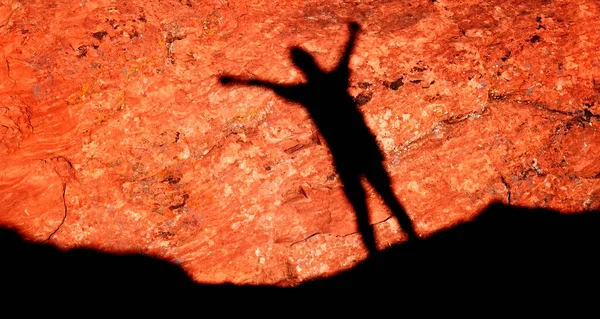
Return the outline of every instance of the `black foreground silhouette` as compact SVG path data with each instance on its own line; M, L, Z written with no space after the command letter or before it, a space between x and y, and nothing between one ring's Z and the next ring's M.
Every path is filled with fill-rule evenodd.
M303 283L296 287L284 288L266 286L194 283L181 268L168 262L141 255L114 255L86 249L61 251L50 245L27 242L16 231L0 227L0 307L11 317L31 314L87 316L100 313L110 315L127 313L156 315L160 314L168 317L235 314L244 315L256 314L280 316L321 314L325 311L338 315L344 313L362 316L380 312L410 311L446 313L452 309L471 310L480 314L507 311L522 307L538 312L577 302L577 310L587 303L593 307L597 302L600 263L597 257L600 240L600 214L596 212L565 215L555 211L536 209L532 210L493 203L474 220L437 233L427 238L390 247L379 253L376 259L382 259L384 267L375 259L365 260L351 269L331 277Z
M307 83L293 84L279 84L262 80L237 78L227 75L220 77L221 83L228 85L245 85L269 88L282 97L292 102L298 103L305 107L327 144L333 157L334 164L343 185L346 196L352 205L356 215L358 227L368 251L372 254L377 252L373 229L370 223L364 188L361 181L363 177L375 188L410 239L418 239L410 219L396 197L391 187L391 180L383 165L384 156L378 145L375 137L364 121L363 116L348 91L350 73L349 62L360 26L356 23L349 23L350 36L342 56L336 67L330 72L323 71L317 64L312 56L301 48L295 47L291 49L291 57L296 66L300 68L307 79Z

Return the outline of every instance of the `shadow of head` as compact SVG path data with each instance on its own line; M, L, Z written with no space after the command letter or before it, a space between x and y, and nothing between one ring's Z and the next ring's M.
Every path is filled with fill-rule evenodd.
M298 47L293 47L290 51L291 58L294 63L297 67L301 69L308 79L313 79L323 73L317 64L313 56L304 50Z

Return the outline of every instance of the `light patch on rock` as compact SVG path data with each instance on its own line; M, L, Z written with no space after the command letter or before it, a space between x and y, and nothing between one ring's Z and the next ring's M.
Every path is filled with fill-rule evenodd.
M411 191L418 192L419 192L420 188L418 183L416 181L412 181L407 184L407 189Z
M386 153L389 153L393 151L395 146L395 142L393 138L389 138L381 138L381 143Z
M571 56L567 56L566 58L565 56L566 63L564 67L568 70L576 69L578 68L578 64L574 62L575 60L575 58Z
M385 67L381 67L381 63L379 58L375 57L369 57L371 58L367 61L367 65L371 66L373 70L376 74L385 74L387 70L387 68Z
M231 143L233 144L230 144L227 150L226 150L221 158L221 163L222 165L226 165L234 163L235 161L239 156L238 152L241 147L240 145L236 143Z
M231 185L227 184L224 187L224 196L227 197L231 196L233 193Z
M474 180L469 179L465 179L461 184L461 189L468 192L474 192L478 189L477 184L472 181Z
M324 273L329 271L330 269L330 267L329 266L325 264L321 264L319 270L320 273Z
M393 112L392 111L388 109L387 111L386 109L386 111L383 118L384 118L384 120L388 121L389 119L393 114Z
M105 170L106 169L94 169L92 171L89 175L94 179L96 179L104 174Z
M91 142L83 145L82 147L82 151L83 153L87 153L89 152L91 156L92 155L96 152L93 152L96 150L98 146L98 142L97 141L93 141Z
M281 182L282 181L278 179L276 180L263 182L260 188L259 189L259 195L262 196L271 196L271 195L276 193L279 188L279 186Z
M264 155L263 148L256 146L252 145L245 153L251 158L254 158L258 156L262 156Z
M188 147L186 145L184 149L179 155L179 158L183 160L188 159L190 156L190 151Z
M557 90L561 90L566 87L572 87L572 82L570 77L562 77L557 80L557 87L556 85Z
M316 173L316 170L314 166L309 166L302 172L299 174L303 177L306 177L314 173Z
M378 125L380 129L384 129L386 128L388 123L387 124L387 119L384 118L382 119L378 122Z
M141 218L140 214L131 210L125 210L123 214L129 217L133 218L134 221L138 222Z
M288 164L286 177L290 177L296 175L298 173L297 171L292 164L293 163L286 163Z

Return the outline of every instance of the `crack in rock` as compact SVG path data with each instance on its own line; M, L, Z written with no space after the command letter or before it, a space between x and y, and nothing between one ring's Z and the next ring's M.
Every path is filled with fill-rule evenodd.
M510 186L504 177L504 176L501 175L500 177L502 183L506 189L507 193L506 199L507 203L507 205L510 205L511 203L511 188Z
M523 104L534 107L541 110L546 112L558 114L585 119L588 123L591 118L600 118L600 115L592 113L589 109L577 110L573 112L569 112L550 108L545 103L537 101L527 100L522 100L518 98L514 98L509 96L495 93L493 89L488 92L488 100L491 102L505 102Z
M12 90L16 84L16 80L13 78L12 77L10 73L10 65L8 60L5 56L4 60L5 59L7 70L7 76L13 83L13 87L11 88L11 92Z
M289 246L290 247L302 242L305 242L311 238L315 237L319 235L335 236L337 238L350 236L356 234L360 234L360 231L355 231L353 232L341 235L334 235L329 233L317 232L313 233L306 237L300 240L291 243ZM370 226L373 227L386 222L391 219L394 215L389 215L389 216L382 220L375 223L371 223Z
M67 184L63 182L62 187L63 188L62 195L63 202L64 212L62 220L55 230L49 235L45 241L49 241L52 237L52 236L58 232L64 223L67 217L68 210L67 209L66 200L65 196Z
M440 130L442 127L457 124L463 122L467 120L480 119L488 113L487 107L483 107L481 111L474 111L456 115L451 116L448 118L438 121L431 129L424 133L406 142L400 146L400 150L408 151L410 147L424 140L429 136Z

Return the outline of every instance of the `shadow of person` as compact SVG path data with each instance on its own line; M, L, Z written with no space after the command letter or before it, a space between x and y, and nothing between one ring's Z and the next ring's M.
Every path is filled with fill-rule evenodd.
M305 83L293 84L280 84L257 79L244 79L225 75L220 78L220 82L225 85L243 85L256 86L270 89L287 100L304 106L329 147L337 171L341 180L346 195L356 214L358 226L365 245L371 254L377 252L375 237L369 218L365 190L361 182L363 176L369 182L382 198L411 240L417 238L411 221L391 188L391 180L383 165L384 157L373 134L366 124L362 115L347 90L349 85L349 60L355 45L356 35L361 28L356 22L349 23L350 35L343 54L334 70L327 72L322 70L311 55L299 47L291 48L291 57L296 66L303 72L307 80Z

